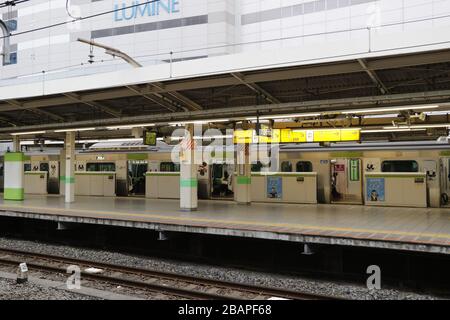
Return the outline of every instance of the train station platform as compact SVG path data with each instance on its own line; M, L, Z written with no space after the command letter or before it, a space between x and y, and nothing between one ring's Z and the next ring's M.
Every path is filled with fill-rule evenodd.
M341 205L301 205L254 203L248 206L224 201L200 201L197 212L182 212L179 208L179 200L154 200L138 198L77 197L75 203L69 204L64 203L64 198L59 196L37 196L27 195L26 200L17 202L0 200L0 216L47 220L66 223L83 223L147 229L159 231L198 233L217 235L289 241L302 243L368 247L432 253L450 254L450 209L437 209L393 208Z

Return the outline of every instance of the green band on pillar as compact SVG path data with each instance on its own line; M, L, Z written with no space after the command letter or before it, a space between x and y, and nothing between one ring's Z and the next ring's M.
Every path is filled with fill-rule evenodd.
M5 188L4 191L4 199L7 200L24 200L24 188Z
M237 184L240 185L250 185L251 183L251 177L243 176L238 176L237 179Z
M197 187L198 185L198 180L195 178L191 178L193 179L181 179L180 181L180 185L182 188L186 188Z
M7 162L20 162L24 161L24 154L20 152L8 152L4 154L4 161Z
M75 178L73 177L60 176L60 181L64 183L73 183L71 184L75 183Z

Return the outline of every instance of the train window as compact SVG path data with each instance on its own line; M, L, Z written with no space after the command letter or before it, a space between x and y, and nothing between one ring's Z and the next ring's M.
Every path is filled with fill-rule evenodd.
M214 164L212 168L213 168L212 175L214 180L215 179L221 179L223 175L223 165L219 164Z
M256 163L251 165L251 171L254 172L261 172L261 170L263 166L263 164L259 161Z
M269 170L271 166L271 162L268 163L270 164L263 164L262 162L258 161L257 162L252 164L251 167L251 171L256 173L257 172L265 171L269 171ZM264 169L266 170L263 170Z
M311 172L313 171L313 167L311 162L307 161L298 161L296 165L296 172Z
M91 172L115 172L115 163L87 163L86 166L86 171Z
M292 172L292 163L289 161L283 161L281 164L281 172Z
M48 173L49 169L49 164L47 163L40 163L40 169L38 170L43 171L47 171Z
M179 172L180 170L180 166L181 165L170 162L162 162L160 165L160 171L163 172Z
M29 163L25 163L24 166L24 171L31 171L31 164Z
M397 160L395 161L383 161L382 164L381 169L382 167L382 172L418 172L419 170L418 164L416 161L404 160Z

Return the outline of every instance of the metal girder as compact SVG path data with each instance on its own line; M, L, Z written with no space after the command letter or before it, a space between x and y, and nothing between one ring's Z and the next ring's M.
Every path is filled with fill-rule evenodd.
M182 94L176 91L167 91L167 94L176 99L180 101L184 104L190 109L188 110L201 110L204 108L189 98ZM158 89L159 90L164 91L166 86L162 83L158 82L159 83L151 83L150 85Z
M159 94L145 94L141 93L139 87L133 86L127 86L128 89L137 94L147 99L148 100L153 102L169 110L170 111L174 112L178 111L179 105L170 100L166 101L164 96L163 96Z
M260 95L266 100L270 103L276 104L281 103L280 101L271 94L261 87L255 83L253 83L246 81L246 76L241 73L237 72L235 73L231 73L231 75L237 79L243 84L249 88L253 91Z
M371 96L352 98L328 100L308 101L289 103L245 106L213 109L185 112L164 113L130 117L124 117L120 119L102 119L52 124L15 127L14 130L19 131L49 130L79 127L99 127L113 125L120 125L150 122L155 123L166 123L178 121L210 119L216 117L229 117L231 118L253 116L257 114L264 115L298 112L324 112L338 109L342 110L356 108L390 106L410 104L415 105L431 103L440 103L447 102L450 98L450 90L437 91L417 93L395 94L379 96ZM11 128L0 128L0 133L6 133L11 132Z
M5 102L12 106L16 107L19 109L26 110L39 115L43 115L48 117L54 120L59 121L64 121L64 118L60 116L50 112L44 110L38 109L28 108L23 106L23 104L16 100L6 100Z
M6 123L14 127L20 126L22 124L18 122L17 122L6 117L0 116L0 122Z
M375 84L382 94L385 94L389 93L389 90L381 80L376 73L376 72L368 68L367 65L366 61L363 59L358 59L358 61L364 70L366 72L373 82Z
M93 101L89 102L90 101L85 101L80 97L77 95L73 93L64 93L63 95L75 102L81 103L87 105L118 118L122 117L121 116L120 112L114 110L110 108Z

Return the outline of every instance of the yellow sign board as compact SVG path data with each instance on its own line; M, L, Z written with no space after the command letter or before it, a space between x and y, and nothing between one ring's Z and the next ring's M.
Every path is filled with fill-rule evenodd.
M359 141L361 137L361 133L360 129L344 129L342 130L341 131L341 141Z
M313 142L334 142L341 141L341 130L337 129L337 130L332 129L334 130L315 130L313 134Z
M253 143L253 136L254 130L235 130L234 133L234 143L237 144L246 144Z
M260 132L260 136L256 136L256 131L255 134L255 140L259 141L259 143L280 143L281 139L281 130L279 129L270 129L266 131L268 132Z
M246 143L297 143L330 142L353 141L359 141L361 137L360 129L329 129L307 130L300 129L296 130L288 129L273 129L271 132L272 136L256 136L256 132L253 130L239 130L234 132L234 143Z
M284 143L302 143L307 142L306 134L306 130L300 130L282 129L281 132L281 142Z

